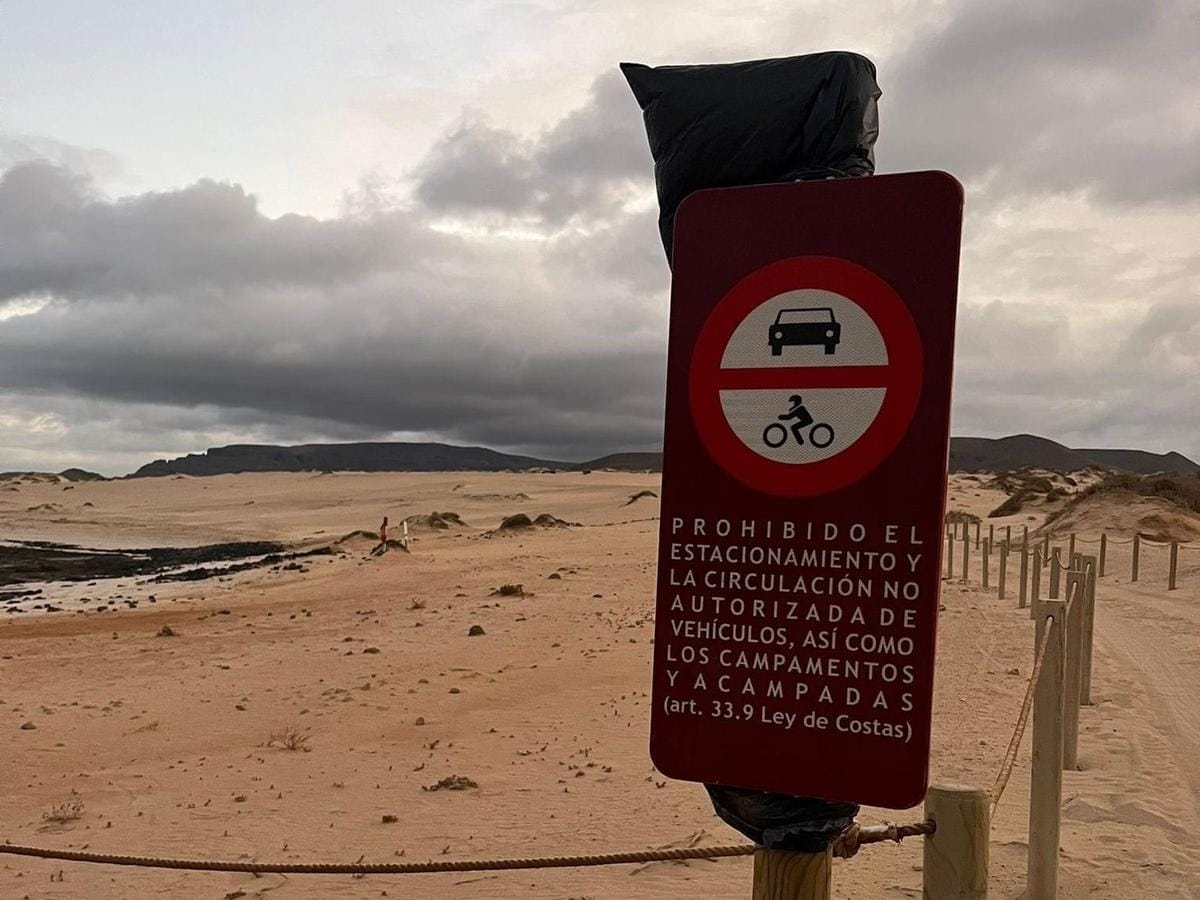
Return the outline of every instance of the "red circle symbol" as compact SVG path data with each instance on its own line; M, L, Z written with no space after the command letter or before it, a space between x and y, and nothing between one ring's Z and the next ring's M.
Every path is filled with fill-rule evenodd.
M698 434L715 462L744 485L771 495L802 497L828 493L856 482L876 468L897 446L912 420L922 388L923 358L920 336L906 304L887 283L867 269L841 258L806 256L777 261L746 276L727 293L714 308L702 328L693 351L689 375L690 408ZM886 348L886 363L870 365L838 365L723 367L722 362L733 331L760 305L786 292L815 288L837 294L857 305L875 324ZM883 388L883 398L877 414L858 438L825 459L800 463L769 459L746 445L729 424L720 395L730 390Z

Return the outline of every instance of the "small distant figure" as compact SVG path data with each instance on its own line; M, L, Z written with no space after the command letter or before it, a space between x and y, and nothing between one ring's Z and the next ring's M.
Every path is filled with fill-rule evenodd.
M379 531L379 543L371 552L371 556L378 556L385 552L388 548L388 540L387 536L389 519L384 515Z

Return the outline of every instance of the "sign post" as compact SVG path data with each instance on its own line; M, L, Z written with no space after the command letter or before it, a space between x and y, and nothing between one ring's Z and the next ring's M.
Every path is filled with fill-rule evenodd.
M927 787L962 196L958 182L942 172L904 174L699 191L680 205L675 231L650 751L658 770L674 778L829 800L905 809L921 803Z

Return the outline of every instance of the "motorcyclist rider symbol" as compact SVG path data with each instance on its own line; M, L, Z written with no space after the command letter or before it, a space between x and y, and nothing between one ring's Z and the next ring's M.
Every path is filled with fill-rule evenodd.
M719 463L739 479L769 492L801 497L830 490L869 470L892 449L909 424L921 388L921 343L905 303L871 273L846 261L802 256L754 273L728 293L711 312L695 343L689 377L691 408L702 441Z
M778 423L769 423L763 432L763 442L769 447L778 448L788 441L789 432L798 445L804 446L806 433L809 442L819 448L828 447L834 440L834 430L829 424L822 422L816 423L812 415L804 405L802 395L794 394L789 397L790 407L788 411L778 416L779 420L792 422L787 428Z

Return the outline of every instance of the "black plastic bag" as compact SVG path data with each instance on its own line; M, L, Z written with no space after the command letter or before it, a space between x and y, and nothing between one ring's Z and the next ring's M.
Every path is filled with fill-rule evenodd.
M674 216L679 203L694 190L874 173L873 148L878 130L877 103L880 93L872 61L851 52L827 52L802 56L727 64L653 67L625 62L620 65L643 112L655 168L660 212L660 232L670 262Z
M815 853L822 852L853 823L860 809L858 804L828 802L824 800L717 785L705 785L717 815L728 824L760 846L768 849Z

